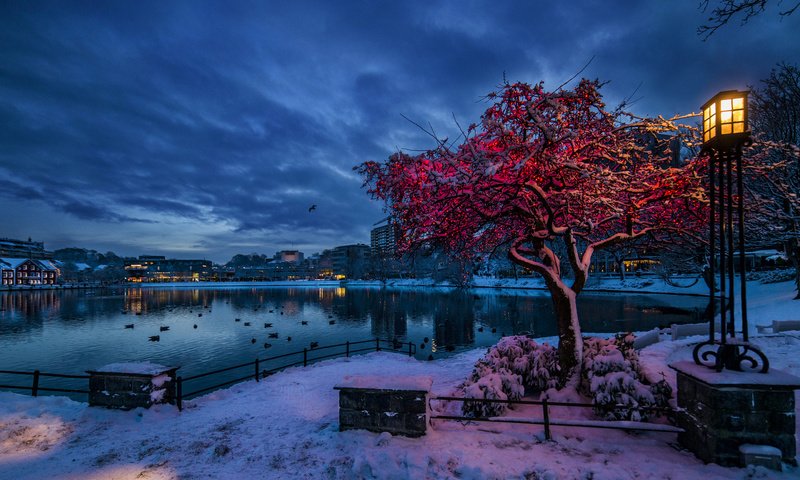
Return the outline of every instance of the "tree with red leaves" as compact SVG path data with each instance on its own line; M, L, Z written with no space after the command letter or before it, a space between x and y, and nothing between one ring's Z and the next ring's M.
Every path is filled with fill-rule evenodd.
M669 149L650 149L642 139L675 128L674 122L663 119L641 119L619 109L608 111L599 92L600 83L583 79L574 89L544 90L543 84L505 83L499 91L488 96L492 103L483 115L480 126L470 125L462 144L454 148L439 140L437 148L420 155L394 154L385 162L366 162L356 167L365 178L365 185L373 197L384 201L401 230L400 249L406 251L431 243L465 259L503 247L513 262L542 276L552 297L559 329L559 361L563 385L577 386L582 362L582 342L576 298L586 284L593 252L645 237L652 242L670 241L676 235L700 233L707 220L703 162L693 160L680 168L670 167ZM562 275L562 260L554 251L555 242L561 242L574 277L569 280Z

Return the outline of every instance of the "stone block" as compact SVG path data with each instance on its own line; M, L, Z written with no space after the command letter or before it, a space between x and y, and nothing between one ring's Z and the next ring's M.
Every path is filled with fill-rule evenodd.
M745 390L723 388L725 389L710 389L707 403L716 409L724 411L741 412L748 412L752 410L753 400L753 392Z
M379 425L383 431L387 431L394 434L405 433L405 420L406 414L401 412L388 411L379 413Z
M425 434L427 427L427 417L425 413L419 414L412 414L406 414L406 423L405 427L408 432L418 433L420 436Z
M375 392L365 392L363 395L365 409L374 412L390 411L390 395L385 393Z
M340 409L357 410L365 409L364 395L360 392L353 391L347 390L341 390L339 397L339 403Z
M782 469L781 460L781 451L775 447L764 445L743 444L738 448L741 456L741 462L743 466L751 465L758 466L763 466L770 469L779 471Z
M793 391L768 391L763 394L762 398L763 400L760 406L763 410L778 412L793 412L795 404Z
M727 413L721 416L721 427L726 430L730 432L743 432L745 429L745 418L744 414L735 414Z
M731 372L711 373L706 369L700 369L693 364L687 365L676 364L672 366L678 371L678 406L681 410L676 415L676 421L685 431L678 436L678 441L702 460L726 466L742 466L742 456L738 448L745 444L764 445L776 448L780 451L782 460L795 465L796 445L795 435L794 391L800 384L800 379L784 373L756 374Z
M379 424L379 419L369 411L363 410L348 410L340 409L339 414L340 431L352 429L361 429L374 430L378 428Z
M793 435L795 431L796 418L794 413L770 412L768 415L768 433L775 435L783 435L781 434Z
M425 435L427 427L427 391L430 387L430 379L424 379L417 381L413 378L395 379L391 382L383 378L357 378L348 378L346 384L334 387L340 391L339 411L340 430L361 429L377 432L386 432L414 437ZM373 384L377 385L381 388L369 388ZM403 390L402 386L408 386L410 390Z
M760 411L752 412L744 414L746 430L750 433L756 433L769 432L770 428L769 419L770 415L768 412Z
M403 404L403 408L404 412L422 414L426 413L427 405L426 396L418 393L406 396Z
M175 403L176 393L176 382L175 377L177 368L170 368L158 366L162 369L151 373L138 373L126 371L89 371L89 405L111 408L129 409L141 407L148 408L154 404L163 403ZM116 366L130 367L136 364L119 364ZM155 366L148 363L148 367Z

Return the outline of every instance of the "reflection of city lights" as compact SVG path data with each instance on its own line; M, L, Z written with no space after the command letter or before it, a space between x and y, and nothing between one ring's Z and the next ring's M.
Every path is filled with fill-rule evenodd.
M335 293L336 297L344 297L346 292L346 289L341 287L337 287L339 288L336 288Z
M436 353L437 349L437 344L436 339L432 339L431 342L431 351L432 353Z
M145 304L143 301L143 291L140 287L136 289L127 289L125 297L125 309L134 313L142 313L145 309Z

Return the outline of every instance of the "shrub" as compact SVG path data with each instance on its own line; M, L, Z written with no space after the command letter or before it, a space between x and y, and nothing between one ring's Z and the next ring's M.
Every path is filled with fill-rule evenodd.
M652 414L652 410L639 410L643 407L667 407L672 394L671 388L664 379L653 385L646 384L639 370L638 355L633 347L634 336L630 334L621 334L612 339L584 338L583 392L593 400L595 413L611 420L623 420L644 421Z
M467 397L474 398L518 400L528 391L541 391L558 386L558 367L556 349L546 344L538 344L533 340L525 336L511 336L502 338L496 345L490 348L485 356L477 362L470 377L463 386ZM504 412L509 406L499 403L464 402L463 413L469 416L499 415Z
M524 392L520 377L510 372L505 368L495 372L484 370L484 375L473 382L466 384L464 389L466 398L498 400L517 400L521 398ZM489 417L502 414L508 408L508 404L500 403L474 402L465 401L463 405L463 415L477 417Z
M607 419L645 421L650 415L652 410L639 410L643 407L667 407L673 391L664 379L650 386L639 371L638 355L633 346L635 336L631 334L619 334L613 338L605 339L592 337L584 338L584 351L581 392L593 401L595 413ZM467 398L482 399L519 400L526 393L540 392L559 387L557 349L547 344L540 344L525 336L503 337L497 344L489 349L484 357L477 361L469 378L462 386ZM499 416L509 408L507 404L474 402L465 401L462 410L467 417Z

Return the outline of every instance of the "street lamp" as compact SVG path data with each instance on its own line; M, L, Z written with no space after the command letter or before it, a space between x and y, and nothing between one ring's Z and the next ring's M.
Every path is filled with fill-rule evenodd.
M742 372L744 364L748 370L757 370L765 374L769 367L768 359L761 351L749 343L747 315L744 240L744 219L742 165L742 149L752 143L748 126L748 91L729 90L718 93L702 106L702 125L703 145L701 155L708 154L710 217L709 235L710 257L710 297L712 316L709 329L709 339L697 345L693 351L694 363L711 367L720 372L723 368ZM738 339L735 332L734 253L734 233L738 233L740 288L739 302L741 307L742 338ZM720 336L716 339L715 330L716 282L719 278L720 318ZM715 260L719 257L719 273L715 273ZM735 173L737 196L734 196L733 181ZM736 217L734 220L734 203L736 203Z

